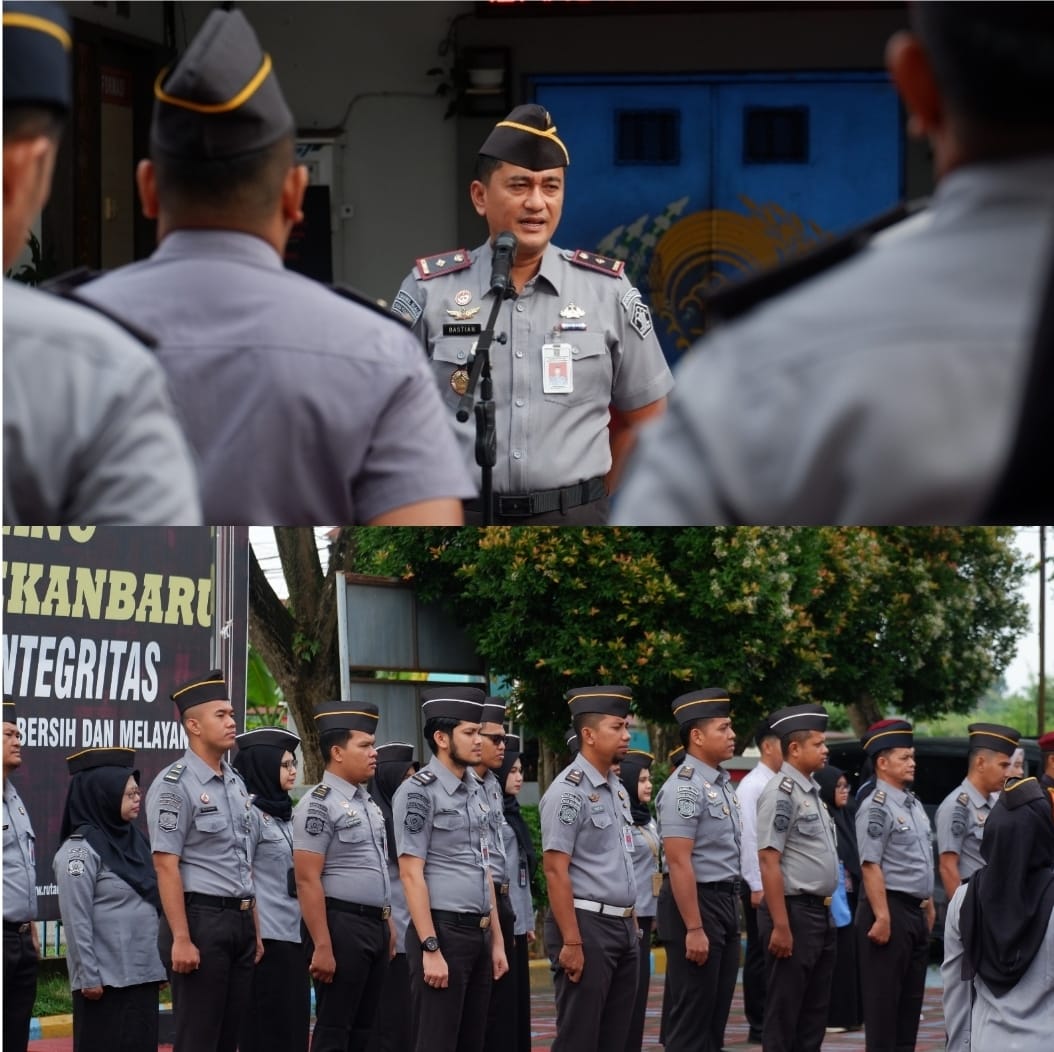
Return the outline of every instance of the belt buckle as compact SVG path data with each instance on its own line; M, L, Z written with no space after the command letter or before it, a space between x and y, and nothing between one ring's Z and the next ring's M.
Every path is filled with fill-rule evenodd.
M832 896L825 896L823 899L823 905L826 907L830 907L832 900Z
M521 497L513 496L508 496L501 498L501 513L507 515L529 515L531 512L531 502L529 494Z
M489 929L491 921L490 916L481 916L480 919L479 926L481 930L485 930Z
M510 885L507 881L499 886L499 894L505 896L509 895Z
M254 904L254 898L242 898L239 903L239 911L246 911L252 908Z
M386 920L390 918L391 914L391 906L385 906L381 908L381 919Z

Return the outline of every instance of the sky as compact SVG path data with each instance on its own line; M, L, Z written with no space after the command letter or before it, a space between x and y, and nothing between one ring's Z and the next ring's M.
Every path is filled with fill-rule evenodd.
M1034 681L1038 680L1039 664L1038 614L1039 606L1039 576L1035 568L1038 564L1039 552L1039 527L1019 527L1016 542L1032 568L1025 582L1024 593L1030 612L1030 628L1019 644L1017 654L1005 673L1008 690L1012 693L1024 690ZM250 538L258 559L279 595L283 597L287 594L270 527L250 527ZM1047 582L1046 671L1048 678L1054 675L1054 588ZM1046 527L1047 557L1054 556L1054 528ZM319 527L316 532L320 549L325 550L324 532L327 528Z

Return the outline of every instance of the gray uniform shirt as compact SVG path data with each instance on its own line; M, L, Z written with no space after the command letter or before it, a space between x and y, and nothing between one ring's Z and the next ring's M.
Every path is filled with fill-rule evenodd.
M507 822L501 827L506 859L510 876L510 901L515 913L514 935L522 935L535 929L534 907L531 892L527 863L521 853L514 829Z
M625 789L612 770L604 777L581 753L554 780L539 801L542 851L557 851L570 855L569 872L574 897L600 902L616 907L633 907L637 897L633 863L632 815Z
M293 867L293 836L292 823L267 813L254 806L249 811L251 832L252 868L256 900L257 919L261 938L296 943L301 941L300 927L301 913L296 895L289 895L289 875Z
M510 882L514 878L506 856L505 841L501 831L505 825L502 790L496 774L488 769L481 781L480 789L488 804L488 817L490 834L489 841L491 846L490 859L490 866L494 882L499 886Z
M936 818L938 853L952 852L958 854L958 869L960 877L963 881L984 865L980 850L985 823L992 810L992 800L966 779L943 800L937 811Z
M222 775L217 774L200 758L188 749L180 761L155 778L146 795L146 810L152 851L177 855L184 891L227 897L248 897L254 894L250 858L251 821L250 817L251 799L240 776L226 761L221 761Z
M897 789L879 778L874 791L863 803L856 816L857 843L861 862L879 863L883 873L886 889L916 896L921 900L931 897L934 885L930 823L921 802L908 791Z
M163 373L151 352L100 313L10 281L3 282L3 415L4 423L3 524L58 524L195 525L202 521L196 473L187 444L174 413Z
M729 775L723 769L711 767L694 757L685 761L663 785L656 799L657 824L662 837L688 838L693 841L692 864L697 884L740 879L740 852L741 826L738 800L733 791Z
M642 300L625 275L604 273L570 262L575 253L548 245L539 272L516 298L503 304L495 326L496 334L507 333L508 342L490 347L496 417L497 459L493 474L494 493L515 494L560 487L606 474L611 466L608 425L610 404L621 410L638 409L666 395L674 384ZM492 250L488 243L466 254L470 267L424 279L416 268L404 280L392 308L408 320L425 348L467 467L477 481L480 473L474 457L475 418L459 424L454 415L460 396L455 386L468 366L472 348L488 318L494 294L489 290ZM566 349L565 382L543 384L544 344ZM449 266L457 254L446 257Z
M661 863L661 841L656 823L653 819L644 825L633 824L632 828L633 842L633 861L636 889L636 913L638 917L653 917L656 913L657 897L662 874Z
M61 845L54 858L53 867L58 890L60 911L67 948L67 960L71 988L75 990L106 986L122 988L149 982L165 981L167 976L158 951L159 916L155 908L103 863L95 849L80 835L74 834Z
M35 835L28 813L13 783L8 779L3 790L3 920L20 924L36 918L37 904L36 900Z
M742 319L717 329L682 360L668 413L643 431L612 514L616 523L664 525L740 522L796 524L975 522L1000 473L1016 426L1054 228L1054 157L959 167L942 179L929 211L929 222L910 220L903 231L886 231L853 259L754 309Z
M364 523L399 506L428 499L471 496L474 487L460 462L420 348L404 326L370 308L341 297L319 283L285 269L273 247L249 234L216 230L181 230L169 234L149 259L122 268L80 288L77 293L119 312L160 339L158 358L167 373L176 407L199 457L205 519L209 523Z
M784 761L778 774L766 783L757 801L757 850L772 848L780 852L780 867L783 875L785 895L806 894L821 896L832 895L838 883L838 862L834 824L821 797L819 785L814 778L803 774Z
M492 907L489 860L491 854L489 808L475 774L469 769L460 779L434 756L428 764L400 785L393 797L393 816L399 856L410 855L424 860L424 873L431 908L488 915Z
M321 879L325 896L366 906L389 906L391 900L386 832L383 814L363 786L354 785L327 770L321 783L301 798L293 813L293 845L297 849L325 855Z

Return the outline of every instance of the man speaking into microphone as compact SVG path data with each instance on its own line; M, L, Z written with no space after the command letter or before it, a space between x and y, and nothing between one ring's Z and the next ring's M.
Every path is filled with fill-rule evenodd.
M468 385L475 346L487 323L494 296L505 296L505 274L511 294L498 313L490 355L496 425L497 461L493 470L493 522L499 524L589 525L606 523L612 459L608 427L611 407L616 407L631 425L661 413L674 382L655 335L648 308L625 274L623 263L585 250L564 250L550 243L562 215L568 154L547 111L537 104L520 105L496 125L481 146L470 194L475 211L487 222L488 240L475 250L459 249L419 258L393 301L392 310L409 323L425 347L466 463L479 483L480 471L475 459L476 425L472 417L458 422L455 411ZM466 504L466 522L478 524L484 517L478 500Z

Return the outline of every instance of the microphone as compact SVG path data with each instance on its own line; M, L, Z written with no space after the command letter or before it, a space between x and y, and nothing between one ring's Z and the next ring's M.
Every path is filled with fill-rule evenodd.
M494 243L492 269L489 289L503 292L508 288L510 270L515 257L517 246L517 240L514 234L508 231L503 231L496 236Z

